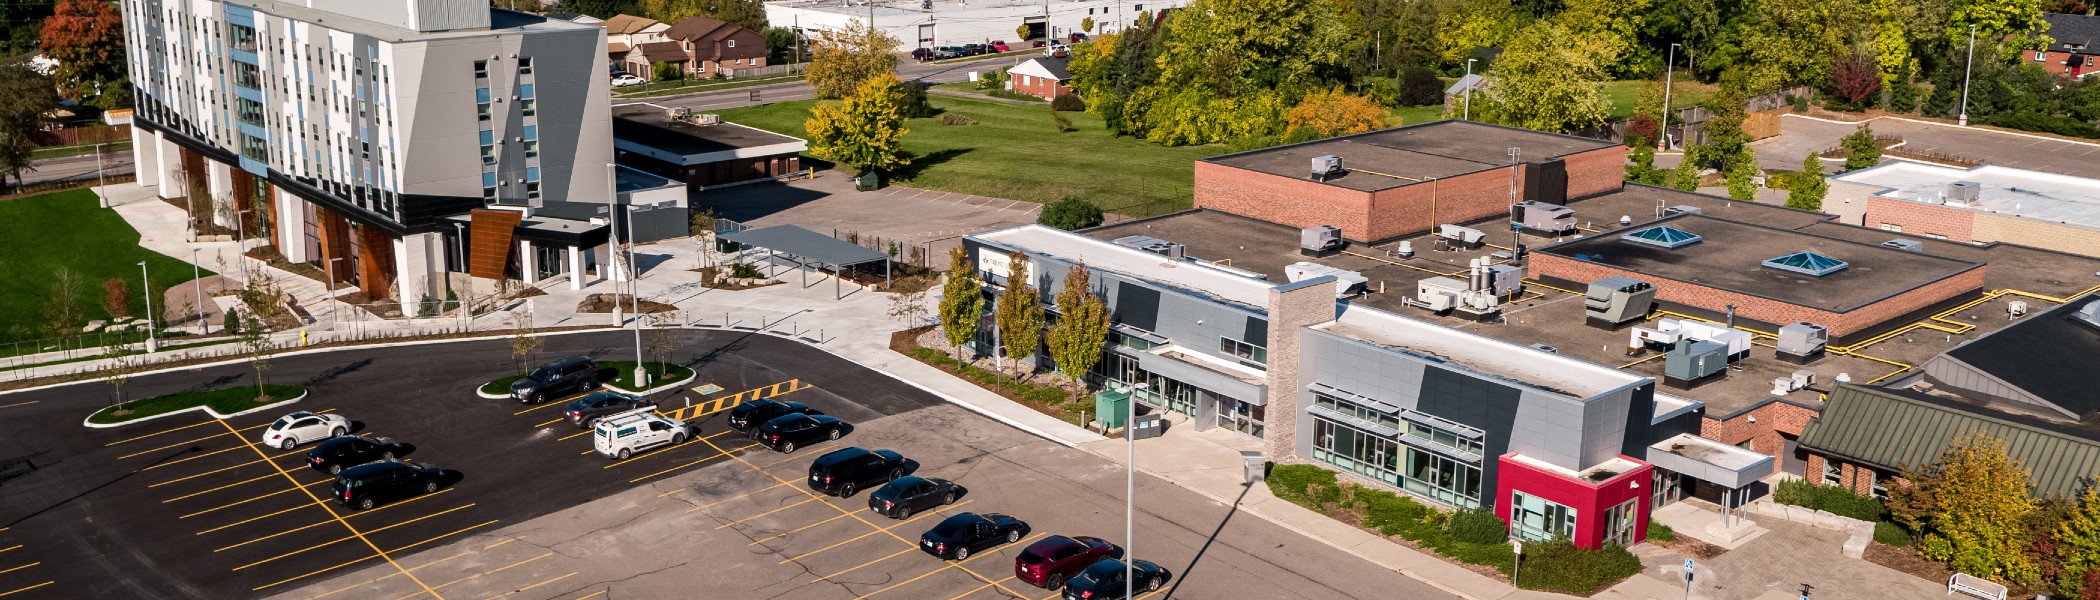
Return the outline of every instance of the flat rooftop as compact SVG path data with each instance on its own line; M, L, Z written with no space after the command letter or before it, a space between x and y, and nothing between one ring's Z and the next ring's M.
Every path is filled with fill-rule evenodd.
M1475 333L1458 330L1394 313L1367 307L1347 306L1336 320L1313 326L1314 329L1469 370L1512 383L1580 400L1641 382L1647 378L1583 360L1527 347Z
M666 107L644 103L612 107L613 131L617 143L630 143L677 155L688 156L782 145L806 145L804 140L725 121L712 125L704 126L671 119Z
M1960 180L1980 183L1979 200L1972 206L1949 207L1994 213L2100 229L2100 180L1991 165L1965 169L1897 160L1875 167L1832 176L1831 180L1881 187L1878 196L1936 205L1943 204L1947 185Z
M1947 352L1949 356L1986 372L1993 377L2073 413L2083 416L2100 413L2100 390L2093 386L2088 369L2100 352L2100 327L2074 317L2081 306L2100 300L2089 294L2040 314L2034 314L1990 334L1974 339Z
M541 15L489 7L491 20L489 29L466 29L422 32L367 20L295 3L272 0L225 0L231 4L248 7L257 11L335 30L366 35L386 41L401 42L487 36L499 33L526 33L563 31L595 35L603 29L596 25L547 18Z
M1346 173L1325 179L1326 184L1359 191L1375 191L1408 185L1434 178L1442 178L1510 166L1509 148L1520 148L1523 160L1562 156L1614 146L1610 143L1591 139L1460 120L1446 120L1213 157L1202 161L1310 181L1311 158L1326 155L1340 155Z
M1227 272L1193 261L1177 261L1162 255L1117 245L1104 240L1072 235L1068 232L1040 225L1028 224L970 234L969 238L1044 255L1064 261L1083 262L1090 267L1177 289L1265 313L1270 290L1283 280L1264 281Z
M615 172L616 188L618 192L632 192L665 187L682 186L683 184L669 179L621 165Z
M1681 214L1654 221L1650 226L1668 226L1700 236L1704 240L1676 248L1666 248L1624 240L1621 233L1594 235L1537 249L1536 253L1594 262L1656 278L1692 283L1837 312L1846 312L1959 273L1981 267L1979 263L1903 251L1881 246L1694 214ZM1805 250L1849 263L1849 267L1819 277L1762 266L1762 261Z

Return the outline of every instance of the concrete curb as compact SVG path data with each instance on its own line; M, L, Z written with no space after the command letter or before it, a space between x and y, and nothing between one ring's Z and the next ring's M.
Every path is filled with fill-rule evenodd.
M1078 448L1077 444L1029 425L1024 424L1005 416L953 397L877 366L863 362L815 344L803 342L807 346L816 348L841 359L874 371L938 397L950 403L1005 424L1021 431L1069 448ZM898 357L904 360L914 360L899 353ZM803 340L781 337L800 342Z
M1966 127L1903 117L1885 116L1857 121L1845 121L1793 114L1781 114L1782 117L1802 119L1834 124L1855 125L1881 120L1898 121L1933 126L2006 135L2048 141L2054 141L2069 144L2093 147L2100 147L2100 143L2088 142L1995 129Z
M302 386L301 394L293 398L229 414L221 414L213 410L208 406L199 406L112 424L96 424L89 421L95 413L83 420L83 426L95 429L108 429L122 427L186 413L201 411L206 413L215 419L221 420L270 410L296 403L311 394Z
M697 372L673 383L667 384L641 391L633 391L606 384L601 388L623 393L645 396L681 387L697 379ZM492 395L483 391L481 386L475 386L474 391L479 398L494 400L507 400L511 397L507 395Z

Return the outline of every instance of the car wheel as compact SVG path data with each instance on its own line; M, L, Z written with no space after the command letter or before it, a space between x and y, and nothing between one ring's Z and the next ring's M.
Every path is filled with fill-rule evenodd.
M943 496L942 503L944 505L949 505L954 503L956 499L954 492L949 492Z
M631 455L631 450L624 448L617 452L616 459L619 460L624 460L628 459Z
M596 423L599 421L599 417L594 416L584 419L581 425L582 427L587 429L594 428Z
M841 497L850 498L856 493L856 486L851 483L847 483L840 488L839 496Z
M439 487L438 483L434 481L426 482L426 483L423 489L426 494L438 492Z
M781 448L781 452L785 454L792 454L796 448L795 442L785 442Z
M346 428L338 426L331 430L330 437L339 437L345 435L347 432Z
M1009 544L1017 542L1021 537L1019 530L1009 530L1009 531L1006 537Z
M1056 574L1052 574L1045 580L1045 588L1053 590L1059 589L1063 586L1064 580L1064 576Z
M396 458L394 453L390 451L382 453L382 460L392 460Z
M338 464L339 465L331 465L327 471L331 474L338 474L343 470L342 466Z
M838 429L834 428L829 431L828 435L828 439L834 441L838 440L842 436L842 432Z
M357 508L360 510L371 510L375 505L374 499L367 497L357 502Z
M1153 577L1148 580L1143 589L1148 592L1155 591L1161 586L1161 580L1157 577Z
M958 547L955 553L955 560L960 561L965 560L969 557L970 553L969 549L966 547Z
M291 450L297 447L297 441L292 437L288 436L279 442L279 448L283 450Z
M910 518L914 511L911 507L907 506L899 509L895 518L901 520L905 520Z
M888 477L888 481L893 481L902 477L905 474L901 468L893 468Z
M686 440L686 435L682 433L675 434L671 439L671 445L678 445L684 443Z

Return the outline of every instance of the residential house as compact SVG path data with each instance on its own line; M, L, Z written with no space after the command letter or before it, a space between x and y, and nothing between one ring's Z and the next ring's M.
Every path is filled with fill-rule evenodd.
M561 11L546 12L542 15L550 19L573 22L583 24L598 24L603 22L603 20L581 13Z
M655 78L655 65L662 63L675 64L680 72L689 72L688 55L680 50L680 43L668 41L658 41L640 44L626 51L619 60L619 64L627 71L645 78Z
M1070 78L1068 66L1071 59L1060 51L1059 55L1034 58L1012 68L1009 72L1008 89L1050 100L1059 96L1075 93L1065 84Z
M718 73L728 76L732 70L765 67L768 52L763 34L710 17L695 16L683 19L662 33L667 39L677 44L680 51L686 58L685 69L689 76L697 78L713 77Z
M2049 13L2043 17L2049 24L2047 35L2054 40L2047 49L2028 52L2026 58L2031 62L2042 64L2047 70L2074 79L2081 79L2095 70L2095 55L2100 55L2100 50L2092 47L2093 42L2100 41L2100 16Z
M1467 92L1480 92L1484 93L1488 86L1489 80L1481 74L1467 74L1456 81L1448 87L1444 95L1445 101L1444 106L1448 108L1457 107L1466 102Z
M663 34L670 26L650 18L623 14L619 14L603 21L600 25L606 29L607 52L608 62L616 65L627 61L627 54L634 48L643 44L668 41ZM649 72L645 69L633 72L646 76Z

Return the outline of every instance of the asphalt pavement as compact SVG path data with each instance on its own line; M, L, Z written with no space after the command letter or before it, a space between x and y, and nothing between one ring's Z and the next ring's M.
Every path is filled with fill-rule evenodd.
M96 175L98 168L106 174L130 173L134 168L131 150L104 150L99 166L95 154L36 160L31 162L31 169L22 173L23 183L27 184L71 178L85 177L91 179Z

